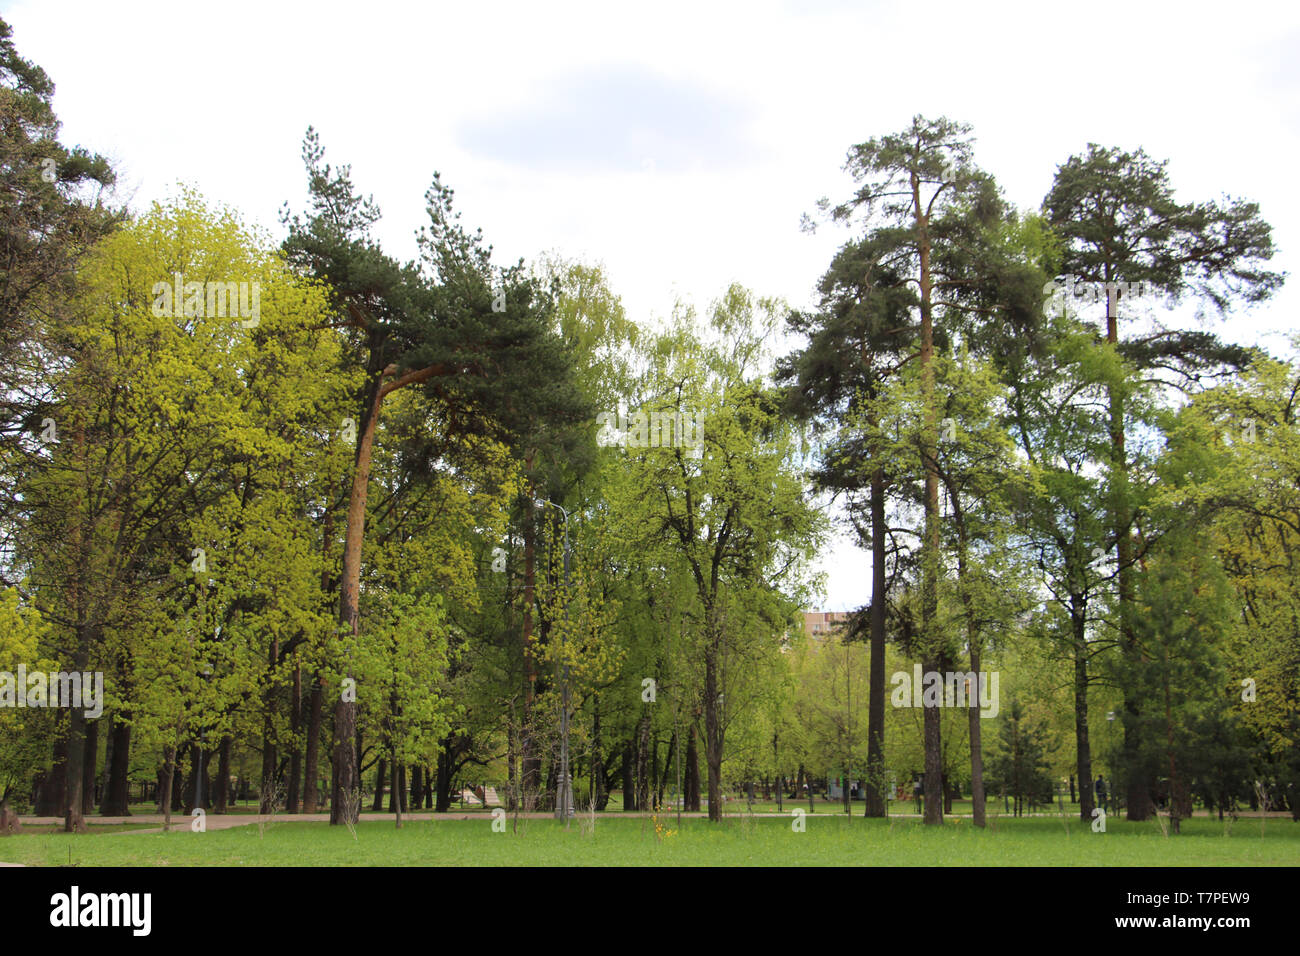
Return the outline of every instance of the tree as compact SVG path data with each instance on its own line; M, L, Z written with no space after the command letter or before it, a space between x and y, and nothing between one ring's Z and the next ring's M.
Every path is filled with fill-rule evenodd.
M0 834L7 825L11 799L17 789L43 765L48 756L47 744L55 732L54 712L47 708L16 708L12 695L27 692L27 686L14 686L0 689L0 699L5 704L0 709ZM17 588L6 588L0 595L0 669L14 682L21 665L30 672L49 672L56 669L52 660L42 658L37 652L44 637L45 627L36 609L23 601Z
M1297 442L1295 396L1300 385L1297 363L1260 356L1240 379L1199 393L1180 413L1170 432L1169 448L1164 465L1162 505L1198 528L1200 541L1211 546L1232 589L1232 618L1214 646L1221 660L1220 693L1208 695L1228 710L1211 707L1196 717L1206 753L1199 761L1206 783L1220 809L1240 792L1252 800L1256 799L1247 781L1259 780L1279 804L1285 798L1294 816L1300 817L1300 766L1295 745L1300 736L1300 643L1297 639L1298 593L1295 556L1300 526L1300 446ZM1236 724L1252 743L1249 767L1243 774L1231 749Z
M1014 816L1020 816L1035 805L1050 804L1052 800L1053 783L1048 771L1048 744L1042 728L1027 718L1024 705L1014 696L1008 703L1000 728L999 745L990 762L990 787L1011 796L1014 802L1013 810Z
M60 125L52 106L55 85L44 71L17 53L9 24L0 19L0 183L3 187L5 215L0 220L0 367L0 390L4 405L0 417L0 449L9 467L0 470L7 483L15 474L16 456L26 444L24 437L39 429L42 392L49 382L41 375L41 368L58 360L49 350L47 318L60 313L75 292L77 269L93 245L122 221L122 214L106 203L116 177L107 160L80 147L69 148L58 141ZM3 487L5 504L10 500L9 487Z
M630 455L630 493L619 499L630 521L647 531L648 544L684 566L692 580L699 618L695 633L703 674L703 706L710 820L721 821L722 764L729 711L729 665L743 658L751 641L773 641L784 630L787 613L780 608L779 588L798 594L800 565L811 558L824 532L822 518L804 499L802 478L796 466L794 436L788 423L780 419L780 396L757 375L762 345L773 327L776 303L755 299L735 285L712 309L711 324L721 341L715 345L699 340L683 322L660 338L651 352L661 364L654 371L656 403L637 412L627 443L644 449ZM703 429L701 456L695 459L687 447L661 447L649 447L648 434L650 410L662 416L692 416Z
M1018 523L1015 540L1039 573L1047 597L1037 632L1046 636L1050 647L1071 662L1076 763L1081 819L1089 823L1095 805L1089 694L1098 679L1099 659L1118 644L1110 625L1115 561L1106 557L1112 543L1104 516L1094 506L1104 495L1103 477L1094 464L1106 456L1109 441L1103 418L1097 411L1105 405L1106 385L1117 372L1113 356L1098 346L1096 333L1064 311L1048 315L1042 337L1046 345L1040 355L1024 355L1019 362L1005 364L1009 393L1007 425L1023 458L1026 482L1012 497ZM1131 400L1131 411L1148 407Z
M313 129L308 131L303 150L313 214L308 220L284 214L290 231L284 246L292 262L326 284L338 313L352 366L366 370L356 401L356 449L346 521L340 585L339 616L341 630L355 639L359 628L361 567L371 466L381 410L386 398L402 388L423 385L426 396L445 403L452 429L476 430L507 441L525 430L520 416L563 416L554 403L567 397L568 366L562 351L548 330L549 294L518 265L494 274L481 233L467 234L452 206L453 192L436 176L425 197L430 224L420 235L422 266L395 263L369 236L381 213L372 201L355 195L348 166L336 170L322 164L324 152ZM335 705L335 797L331 810L331 823L354 822L356 801L346 815L339 795L359 790L355 701L341 698Z
M832 432L811 475L816 488L845 494L851 515L861 512L860 493L865 485L868 490L866 533L858 535L872 550L872 584L869 605L870 676L865 816L882 817L886 814L885 795L875 786L884 764L886 598L888 529L886 524L887 458L879 448L868 445L858 431L843 424L860 418L861 403L875 398L883 382L897 370L916 331L910 318L911 294L895 273L878 267L879 254L873 242L846 242L820 281L821 309L815 316L793 311L786 321L789 331L809 337L806 347L779 360L776 379L788 386L787 409L798 420L811 421Z
M860 186L850 199L832 208L832 218L845 222L861 211L867 216L871 279L893 287L881 304L886 314L915 314L919 319L903 360L918 362L923 427L919 448L920 501L923 515L919 554L921 655L927 671L937 669L943 641L937 625L942 536L936 450L940 423L935 388L935 350L946 351L959 336L969 339L973 346L1001 341L1033 324L1031 279L1036 269L1002 239L1009 215L991 178L974 167L968 127L943 118L931 121L916 115L909 129L851 147L846 167ZM942 757L939 713L925 713L927 824L941 823L940 784Z
M1222 365L1244 365L1244 351L1223 344L1207 333L1158 328L1150 335L1120 338L1119 303L1145 288L1176 300L1188 294L1211 303L1224 315L1236 302L1255 303L1267 299L1281 284L1282 276L1265 268L1273 252L1270 229L1254 203L1231 199L1223 203L1179 204L1174 198L1165 163L1152 161L1142 150L1127 152L1089 144L1086 154L1074 155L1059 167L1052 187L1043 202L1043 211L1060 241L1059 275L1094 291L1104 290L1106 344L1130 370L1127 380L1112 380L1106 391L1110 447L1106 504L1116 548L1117 610L1122 653L1131 664L1137 661L1134 612L1136 566L1141 554L1134 542L1133 527L1141 508L1141 498L1131 485L1126 398L1131 392L1131 380L1164 368L1192 381ZM1145 820L1150 812L1149 784L1135 766L1128 781L1128 819ZM1126 753L1136 761L1141 704L1131 692L1124 703Z

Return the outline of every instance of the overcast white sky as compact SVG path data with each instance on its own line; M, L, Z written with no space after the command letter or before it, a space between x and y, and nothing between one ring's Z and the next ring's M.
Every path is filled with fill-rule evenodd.
M973 124L977 163L994 174L1013 203L1037 207L1059 163L1091 141L1167 157L1178 197L1187 201L1238 195L1259 202L1281 252L1274 266L1294 274L1300 245L1300 192L1294 184L1300 119L1300 6L1274 3L1034 3L906 2L592 3L176 3L38 0L0 3L20 52L52 75L64 139L113 158L138 208L188 182L280 236L277 209L304 203L301 139L309 123L320 131L329 162L352 164L355 184L374 195L386 215L380 236L391 255L411 258L431 174L440 170L470 225L482 227L502 263L548 251L605 263L614 289L637 319L665 316L677 295L703 306L733 281L798 305L811 303L813 284L846 234L829 226L807 236L797 226L819 196L844 197L851 185L841 166L849 145L906 127L915 112ZM870 561L842 540L828 553L828 609L844 609L866 602ZM1232 338L1281 347L1275 333L1296 327L1299 278L1269 305L1218 330Z

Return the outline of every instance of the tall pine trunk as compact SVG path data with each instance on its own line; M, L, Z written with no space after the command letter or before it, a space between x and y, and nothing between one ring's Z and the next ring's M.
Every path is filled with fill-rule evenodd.
M523 524L524 549L523 632L525 680L521 743L521 789L525 811L533 810L540 787L541 758L535 741L534 712L537 678L537 669L533 611L535 599L536 550L536 525L530 483ZM533 458L531 454L526 457L526 468L531 471Z
M972 814L973 824L978 827L986 827L984 773L983 767L981 718L982 706L980 679L982 640L968 580L968 539L962 504L958 491L950 484L949 489L958 540L958 572L970 665L970 673L974 674L971 691L968 697L968 729L971 768ZM951 812L951 799L945 799L945 810Z
M928 218L921 201L919 175L913 170L911 182L918 243L921 327L920 361L922 380L923 421L922 449L924 480L924 532L921 561L922 664L925 672L938 672L939 636L936 632L938 604L938 580L940 551L939 496L936 456L937 435L932 304L931 246L928 231ZM924 822L928 825L942 824L943 815L941 727L938 707L923 707L923 725L925 784Z
M885 600L886 574L885 480L883 470L878 468L871 474L870 503L872 538L872 594L870 612L870 647L868 749L868 770L866 782L864 815L868 817L884 817L888 811L884 791L884 742L886 685L885 661L886 613Z
M360 572L369 480L383 391L380 370L373 367L369 402L365 412L355 457L353 477L348 506L342 562L339 613L340 624L355 644L359 627ZM355 695L341 692L334 708L334 762L336 778L330 816L331 825L358 822L360 801L354 798L360 791L359 769L354 741L357 729ZM354 681L350 660L345 669L345 680Z
M1112 449L1111 474L1111 516L1117 551L1118 611L1121 652L1131 664L1135 664L1138 653L1133 625L1134 592L1133 583L1133 546L1127 506L1128 478L1123 398L1108 384L1109 430ZM1138 728L1140 713L1138 694L1128 687L1124 688L1124 749L1127 790L1127 813L1129 821L1144 821L1150 817L1151 802L1149 782L1139 757L1140 745ZM1113 348L1118 345L1118 320L1113 293L1107 285L1107 341ZM1103 274L1107 283L1112 282L1111 267L1107 265Z

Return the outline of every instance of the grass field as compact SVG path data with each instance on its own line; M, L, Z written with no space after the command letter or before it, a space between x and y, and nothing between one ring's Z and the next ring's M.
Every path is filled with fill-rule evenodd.
M1030 865L1081 866L1300 866L1300 825L1281 820L1255 821L1241 820L1231 826L1206 818L1184 821L1182 835L1165 837L1157 823L1109 822L1107 833L1094 833L1081 823L1050 818L1000 819L984 832L959 819L931 829L915 821L850 819L818 815L806 819L806 832L794 833L789 819L734 816L717 826L696 818L684 820L679 832L672 817L660 818L661 835L651 819L599 818L593 827L575 819L568 831L554 820L520 820L519 832L493 832L490 819L414 821L399 831L390 823L362 822L353 836L347 828L277 819L260 831L257 824L210 832L66 834L34 831L0 839L0 861L49 866L246 866L437 865L443 866L586 865L680 866L715 865L829 866Z

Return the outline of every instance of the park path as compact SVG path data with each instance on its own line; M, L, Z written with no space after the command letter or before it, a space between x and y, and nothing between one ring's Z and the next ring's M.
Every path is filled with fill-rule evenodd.
M219 814L206 815L206 830L215 831L262 823L293 822L328 823L329 813L260 815L251 813ZM98 826L129 824L152 824L146 828L124 830L107 836L155 833L163 832L164 818L162 814L140 814L127 817L117 816L102 817L89 816L85 819L92 830ZM429 811L402 814L403 821L482 821L491 819L491 814L482 810L471 812L451 812L439 814ZM769 811L749 813L729 808L724 818L740 819L745 817L790 819L792 811L804 807L792 805L791 810L781 812ZM597 815L599 819L648 818L656 815L645 811L606 811ZM62 826L63 817L20 817L23 826ZM192 818L178 812L172 815L171 827L175 833L190 829ZM381 812L364 812L359 815L362 822L392 822L394 814ZM553 812L534 812L518 814L521 819L538 820L554 819ZM843 813L823 809L810 815L816 818L844 817ZM891 813L890 819L920 819L922 815L914 813ZM1250 811L1238 814L1239 819L1257 819L1265 814ZM707 818L707 812L682 812L682 818ZM1288 811L1274 811L1267 814L1269 818L1290 819ZM657 815L664 820L677 817L676 810L668 809ZM1061 814L1036 812L1025 817L1052 818ZM945 814L945 819L970 819L970 814ZM1077 821L1077 814L1067 814L1067 818ZM1008 815L998 815L998 819L1014 819ZM861 813L854 813L854 819L861 818ZM1202 810L1196 816L1205 816Z
M263 823L290 822L329 823L329 813L264 815L243 813L237 814L210 814L206 814L206 830L213 831ZM163 832L164 816L160 814L140 814L131 816L86 817L86 821L93 831L95 827L128 824L157 824L151 827L119 831L119 835ZM402 821L481 821L493 819L490 813L479 810L472 812L451 812L438 814L431 811L402 814ZM42 817L29 816L19 818L23 826L61 826L64 818L48 816ZM362 812L360 822L392 822L395 816L390 813ZM178 812L172 815L171 828L175 831L188 830L193 819ZM648 812L620 812L600 813L601 817L647 818L654 815ZM518 814L521 819L540 820L555 818L553 812L534 812ZM682 817L707 818L707 813L683 812ZM790 814L756 813L753 816L785 817ZM665 817L675 815L675 811L659 815Z

